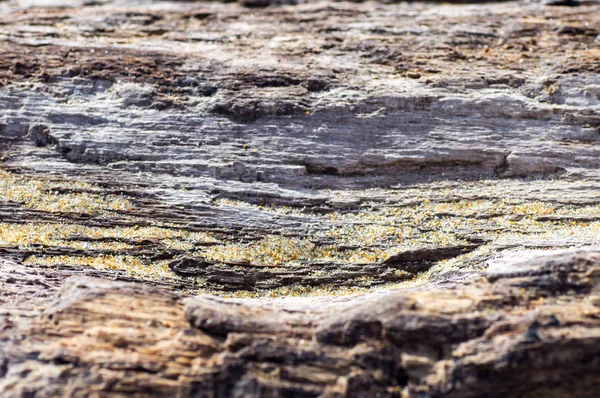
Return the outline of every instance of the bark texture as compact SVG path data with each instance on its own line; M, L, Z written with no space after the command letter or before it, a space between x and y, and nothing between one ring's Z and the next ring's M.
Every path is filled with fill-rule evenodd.
M49 2L9 0L0 5L0 396L397 397L595 397L600 388L600 145L600 5L596 2L496 2L481 4L302 2L247 0L231 3L102 0Z

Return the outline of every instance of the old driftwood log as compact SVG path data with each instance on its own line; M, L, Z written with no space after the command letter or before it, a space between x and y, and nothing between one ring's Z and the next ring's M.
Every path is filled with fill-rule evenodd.
M514 2L462 4L246 0L234 3L98 0L31 1L9 0L0 4L0 396L397 397L596 397L600 388L600 7L596 2Z

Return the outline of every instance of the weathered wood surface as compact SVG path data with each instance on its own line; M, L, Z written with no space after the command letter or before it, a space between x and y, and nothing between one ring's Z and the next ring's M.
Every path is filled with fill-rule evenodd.
M321 2L253 8L257 3L70 1L0 1L0 373L0 396L309 396L595 397L600 387L599 339L600 125L600 5L592 1L569 7L520 2L463 5Z
M389 292L348 299L299 298L276 301L236 301L206 297L183 297L164 290L141 285L81 277L64 278L62 273L34 270L5 262L2 266L2 358L0 390L3 396L126 396L132 394L148 396L265 397L301 397L424 396L472 397L541 396L594 396L600 387L598 372L600 365L600 251L576 250L502 262L480 278L452 288Z

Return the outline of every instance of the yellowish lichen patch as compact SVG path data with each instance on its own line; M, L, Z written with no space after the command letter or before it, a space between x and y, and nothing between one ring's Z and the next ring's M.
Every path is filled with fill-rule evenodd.
M537 201L518 201L507 195L497 199L457 200L460 195L456 190L437 191L431 199L426 195L434 193L416 189L409 192L412 201L397 206L378 203L363 203L350 210L323 213L309 209L280 206L263 206L237 201L221 199L216 202L221 208L240 208L260 219L279 219L284 226L286 220L301 220L306 230L283 231L249 239L217 240L210 233L186 231L182 226L162 224L152 227L94 227L70 223L0 223L0 246L35 250L38 254L27 259L27 263L51 266L62 264L90 267L100 270L117 271L145 280L160 281L184 281L198 287L187 289L188 293L214 293L233 297L339 295L363 293L372 288L387 289L424 284L432 274L459 269L482 269L482 258L507 248L550 244L554 247L596 244L600 231L600 222L568 219L569 216L600 214L598 205L577 206L565 203ZM318 263L349 264L370 264L380 262L399 251L426 246L448 246L469 244L468 234L484 235L489 242L475 251L452 259L440 261L429 270L405 282L380 284L374 279L367 277L353 281L357 287L322 286L308 287L298 285L250 292L225 293L206 289L206 282L203 278L178 276L168 269L168 260L151 260L147 252L177 250L193 256L200 256L217 263L239 263L235 271L244 272L246 264L267 266L267 271L278 271L313 264L309 277L326 277L333 272L320 269ZM126 197L103 194L101 189L91 184L43 181L0 171L0 200L17 203L24 207L53 213L71 211L99 214L109 220L114 211L136 210ZM351 192L329 193L341 201L359 194ZM132 223L149 221L140 219L132 211L125 216ZM84 255L87 250L105 251L104 255L92 256ZM44 254L45 248L52 248L61 255ZM401 269L396 271L401 276L407 276ZM558 216L554 220L543 216Z
M313 244L304 239L294 239L278 236L269 236L257 242L249 243L235 243L224 245L210 247L201 252L207 259L219 262L248 262L256 264L276 266L297 261L305 261L309 259L314 248Z
M39 256L33 255L26 260L26 264L34 264L50 266L63 265L68 265L85 266L104 271L122 271L128 275L148 280L166 280L173 279L173 273L169 270L167 261L149 261L136 256L122 255L75 256L64 255L52 256L47 256L43 255Z
M297 284L273 289L268 289L252 291L241 291L230 293L217 293L221 296L228 298L247 298L270 297L305 297L328 296L349 296L367 293L373 291L373 287L362 286L335 286L331 285L309 286L303 286ZM376 286L377 290L388 290L411 287L423 284L427 281L424 280L420 281L418 277L402 282L380 284ZM209 292L214 295L217 292Z
M119 195L107 195L101 194L99 189L90 184L79 182L52 182L16 175L12 173L0 170L0 200L16 202L27 208L51 212L75 212L88 213L104 211L122 211L131 210L133 206L129 200Z
M201 232L190 232L178 229L155 227L113 227L107 228L86 226L75 224L49 223L28 223L22 224L0 223L0 246L5 246L25 248L34 246L57 247L63 247L75 249L120 250L130 249L138 242L149 239L156 239L157 244L161 244L165 248L193 247L195 243L216 242L209 234ZM78 240L79 236L88 240ZM111 239L106 241L100 240L104 238ZM126 240L127 243L118 240Z

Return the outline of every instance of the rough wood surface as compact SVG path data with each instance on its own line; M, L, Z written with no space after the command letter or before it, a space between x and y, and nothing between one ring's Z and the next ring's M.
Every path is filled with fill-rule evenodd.
M595 397L600 387L600 249L600 4L591 1L556 7L532 1L457 5L422 3L245 1L226 3L103 0L54 2L9 0L0 5L0 396L402 397L536 397Z
M237 397L301 397L428 396L468 397L545 396L594 396L600 386L598 371L600 364L600 250L577 250L534 255L493 264L483 276L454 288L401 291L344 299L297 298L275 301L229 300L206 297L185 297L142 285L82 277L65 278L65 273L34 270L6 262L2 264L3 301L0 393L7 396L64 396L113 395Z

